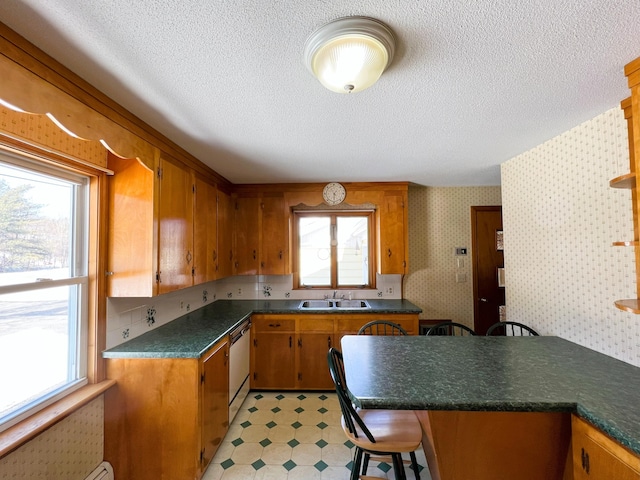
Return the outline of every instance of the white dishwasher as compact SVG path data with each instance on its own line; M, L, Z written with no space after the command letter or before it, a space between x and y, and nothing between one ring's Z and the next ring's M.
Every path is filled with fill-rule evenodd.
M229 364L229 423L232 422L247 395L249 391L250 357L250 332L251 322L247 320L234 330L230 335Z

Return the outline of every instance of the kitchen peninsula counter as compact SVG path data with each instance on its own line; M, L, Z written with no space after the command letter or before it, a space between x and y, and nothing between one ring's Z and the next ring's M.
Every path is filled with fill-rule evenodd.
M220 300L193 311L142 335L103 352L103 358L198 358L212 346L231 332L253 314L289 314L304 315L311 319L313 315L342 314L354 315L375 313L386 314L417 314L421 312L420 308L406 300L366 299L371 308L365 309L333 309L299 310L300 300Z
M522 412L575 413L634 452L640 455L640 369L631 365L558 337L379 337L345 336L341 341L349 390L355 403L362 408L476 412Z

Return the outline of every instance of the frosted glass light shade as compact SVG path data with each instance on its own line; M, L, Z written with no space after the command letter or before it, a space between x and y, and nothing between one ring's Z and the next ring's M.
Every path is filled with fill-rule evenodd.
M395 48L395 39L390 29L379 21L366 17L347 17L333 22L322 27L308 38L305 48L305 61L309 69L327 89L339 93L349 93L361 91L373 85L392 61Z

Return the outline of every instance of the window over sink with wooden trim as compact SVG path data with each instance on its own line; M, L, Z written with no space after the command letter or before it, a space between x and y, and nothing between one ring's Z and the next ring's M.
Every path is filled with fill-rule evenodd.
M375 288L375 237L374 233L375 211L372 209L360 210L293 211L293 239L294 287L301 289L338 289Z

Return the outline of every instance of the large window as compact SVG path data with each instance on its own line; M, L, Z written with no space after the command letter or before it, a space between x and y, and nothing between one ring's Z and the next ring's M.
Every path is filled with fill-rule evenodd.
M0 432L41 408L87 383L87 262L89 179L66 171L31 163L21 158L0 154Z
M373 272L372 260L373 256L373 211L343 212L317 212L296 212L294 216L295 222L296 257L297 287L302 288L363 288L372 286Z

